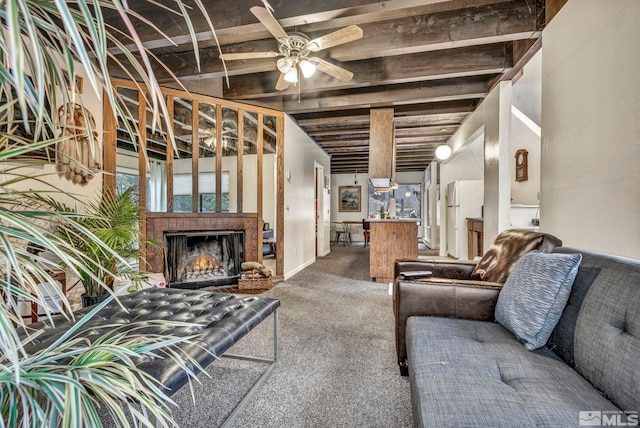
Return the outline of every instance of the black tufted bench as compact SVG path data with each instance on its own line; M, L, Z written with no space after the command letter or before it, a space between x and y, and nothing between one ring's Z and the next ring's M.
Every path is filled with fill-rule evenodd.
M253 357L235 356L231 357L272 363L240 404L228 418L225 424L230 423L252 394L267 377L277 360L278 354L277 344L278 324L277 310L280 305L280 300L254 295L240 295L193 290L162 288L150 288L119 297L120 306L117 301L110 302L82 327L80 335L90 339L99 337L116 326L140 321L161 319L199 324L199 326L179 327L168 328L161 325L151 325L135 331L150 334L169 334L180 337L187 336L196 336L189 345L181 346L182 350L192 357L204 368L220 357L251 330L270 315L274 314L274 355L273 360ZM148 373L163 384L167 394L171 395L188 382L188 374L170 359L162 358L142 359L136 363L137 367ZM74 313L77 321L70 321L59 316L54 318L55 328L48 321L32 324L31 327L44 329L34 342L34 346L39 348L45 346L63 335L72 325L95 308L88 307Z

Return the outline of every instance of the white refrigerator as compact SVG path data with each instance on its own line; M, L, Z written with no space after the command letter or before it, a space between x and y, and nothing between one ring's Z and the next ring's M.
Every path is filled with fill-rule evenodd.
M467 227L466 218L477 218L482 217L482 208L484 201L484 182L481 180L467 180L463 181L456 181L448 184L446 197L447 209L446 213L447 217L447 222L446 226L447 232L447 254L452 257L462 260L468 260Z

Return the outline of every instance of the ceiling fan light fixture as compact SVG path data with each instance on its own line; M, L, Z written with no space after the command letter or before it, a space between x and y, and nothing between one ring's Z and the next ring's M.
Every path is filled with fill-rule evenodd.
M313 76L317 69L316 65L312 62L306 59L302 59L299 64L300 69L302 73L305 78L309 78Z
M277 62L277 66L278 70L282 73L288 73L291 69L293 65L293 61L292 58L288 57L282 57L284 58L280 58Z
M290 83L297 83L298 79L297 68L293 67L292 67L285 73L284 80Z

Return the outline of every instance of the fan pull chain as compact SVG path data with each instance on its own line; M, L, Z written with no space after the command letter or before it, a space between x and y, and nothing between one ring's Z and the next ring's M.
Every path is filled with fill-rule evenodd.
M298 103L302 102L301 101L301 89L302 81L300 77L300 71L299 67L296 67L296 71L298 75Z

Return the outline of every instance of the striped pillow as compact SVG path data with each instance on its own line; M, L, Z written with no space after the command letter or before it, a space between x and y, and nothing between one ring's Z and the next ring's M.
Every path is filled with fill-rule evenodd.
M515 265L513 270L507 279L497 301L495 312L495 320L514 334L524 345L526 349L533 350L544 346L560 318L568 299L582 256L578 254L539 253L535 250L524 255Z

